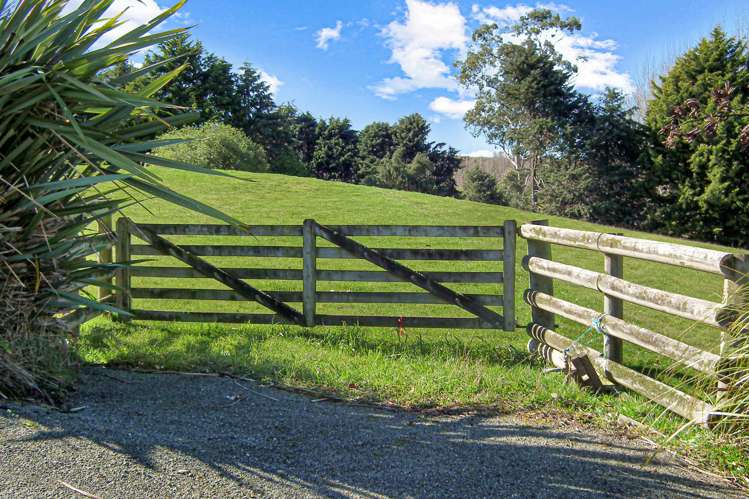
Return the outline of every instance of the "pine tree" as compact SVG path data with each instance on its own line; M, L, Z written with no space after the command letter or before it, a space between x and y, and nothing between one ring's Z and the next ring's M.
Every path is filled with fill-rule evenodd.
M315 177L327 180L335 180L347 182L354 182L358 163L357 133L351 127L349 119L332 117L328 120L319 120L317 127L317 138L311 164L311 170Z
M589 167L590 182L586 202L590 207L588 215L591 220L599 223L632 227L639 227L644 220L649 206L646 175L648 162L647 153L647 129L633 119L634 109L627 106L625 94L609 87L594 103L590 123L587 130L582 132L585 136L582 148L584 152L583 160Z
M418 153L429 153L429 145L428 138L431 128L425 119L419 113L415 113L402 117L393 127L393 134L394 148L402 148L402 160L409 164L415 158Z
M743 245L749 244L749 158L740 141L741 130L749 123L749 51L745 42L735 37L729 37L721 28L715 28L710 36L680 57L669 72L653 85L653 98L649 103L646 121L652 132L653 149L652 153L653 173L658 183L652 194L659 205L650 218L653 224L662 226L669 232L677 235ZM709 133L664 145L664 131L677 118L675 114L688 112L692 118L710 122L719 111L719 100L716 91L727 86L733 89L729 99L730 105L735 112L729 117L709 129ZM686 103L690 110L683 110Z

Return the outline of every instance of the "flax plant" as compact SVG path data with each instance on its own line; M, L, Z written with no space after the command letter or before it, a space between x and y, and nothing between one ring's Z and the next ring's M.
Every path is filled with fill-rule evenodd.
M128 82L147 74L161 64L142 68L113 81L101 78L101 73L149 47L184 33L184 28L160 30L156 29L184 5L180 2L149 22L121 35L122 14L107 17L113 0L84 0L76 7L67 0L0 0L0 398L31 396L53 400L64 392L75 357L71 325L61 317L81 307L112 311L111 304L99 303L85 294L85 286L102 284L102 279L124 262L98 265L91 256L112 240L87 228L124 205L148 197L161 198L231 223L239 223L217 210L169 190L147 166L152 164L207 173L211 171L149 155L150 149L169 144L152 138L172 127L191 121L194 117L171 105L154 100L152 96L185 68L181 67L153 81L136 94L121 90Z

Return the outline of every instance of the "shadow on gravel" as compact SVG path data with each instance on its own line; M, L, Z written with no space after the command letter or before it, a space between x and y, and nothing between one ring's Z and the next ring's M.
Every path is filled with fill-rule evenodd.
M89 368L74 403L85 408L75 413L61 413L34 406L19 405L0 412L0 493L10 491L19 496L70 493L59 484L59 479L103 497L154 497L196 495L215 497L234 497L251 495L396 496L539 496L543 497L632 496L727 497L737 491L683 469L668 461L644 465L648 451L634 442L572 431L520 424L508 417L428 417L320 401L225 378L139 374Z

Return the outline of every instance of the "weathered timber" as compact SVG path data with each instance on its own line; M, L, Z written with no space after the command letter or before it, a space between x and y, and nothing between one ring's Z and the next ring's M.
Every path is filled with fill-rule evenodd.
M315 292L315 301L321 303L383 303L406 304L442 304L447 303L430 293L414 292L331 292ZM144 299L201 300L236 301L248 301L242 295L232 290L220 289L164 288L132 288L131 293L133 298ZM294 291L268 291L267 293L280 301L296 303L304 301L305 297L304 292ZM485 305L490 306L502 306L502 296L487 294L466 294Z
M602 322L608 334L629 342L682 363L687 366L709 374L713 374L720 357L714 353L706 352L682 342L632 324L611 316L604 316ZM543 293L527 290L524 298L527 303L534 307L549 311L583 325L588 326L601 315L599 312L565 301Z
M503 239L503 269L506 275L503 292L503 303L504 331L514 331L516 326L515 313L515 277L516 255L516 222L513 220L508 220L504 222Z
M397 225L335 225L330 227L347 236L366 236L373 237L384 236L417 237L502 237L502 228L494 226L419 226ZM303 236L303 226L297 225L255 225L250 227L249 231L236 226L216 224L138 224L161 235L189 235L252 236Z
M131 307L131 299L130 295L131 283L131 269L130 264L131 256L130 249L131 243L130 226L129 219L122 217L117 220L116 231L117 242L116 245L116 253L117 263L122 264L118 268L115 275L115 280L117 288L115 292L116 296L116 304L119 309L125 311L129 311ZM118 321L129 321L129 316L121 314L114 318Z
M432 294L475 315L484 321L493 324L499 328L503 327L503 317L482 305L475 300L454 291L433 280L421 273L413 270L387 257L375 250L369 248L327 227L316 224L317 234L332 243L344 249L354 256L365 260L384 269L388 272L425 290Z
M266 236L287 237L302 236L302 226L298 225L264 225L250 226L249 231L237 226L218 224L149 224L139 223L138 225L160 235L195 235L218 236Z
M287 324L292 322L279 315L270 314L186 312L135 309L132 312L136 320L177 322L272 324L278 323ZM476 318L424 317L405 317L403 323L406 328L445 329L493 329L497 326L492 323L487 323ZM356 325L374 327L398 327L400 317L390 316L362 316L328 315L318 314L316 317L318 325L331 326L347 326Z
M603 384L588 356L585 354L576 354L570 357L569 361L572 367L571 374L574 380L581 386L589 389L595 393L600 392L603 388Z
M529 285L530 289L550 295L554 295L553 279L547 276L533 272L529 272ZM528 247L528 258L534 257L550 261L552 257L551 243L533 239L528 239L527 243ZM554 314L536 307L531 307L531 320L546 327L555 328L555 319ZM545 227L549 224L547 220L539 220L531 223L531 225ZM531 353L536 350L536 345L529 343L529 350Z
M234 257L255 257L300 258L303 256L302 247L284 246L252 246L230 245L175 245L183 250L195 256ZM145 256L163 255L159 250L149 245L134 244L131 249L132 255Z
M740 287L749 284L749 255L739 256L737 255L733 263L732 271L727 274L723 282L723 289L722 302L729 317L739 317L745 305L746 294L740 292ZM727 359L736 345L737 340L731 338L731 333L725 330L721 332L720 347L720 354L724 361L718 368L719 372L718 391L719 398L723 397L729 388L730 376L725 376L725 372L735 371L735 367Z
M452 260L475 261L499 261L503 258L501 251L488 250L431 249L386 248L371 248L390 258L401 260ZM178 245L183 249L197 256L225 256L299 258L303 258L303 248L290 246L253 246L231 245ZM332 259L352 259L351 255L340 248L323 247L315 249L317 258ZM132 245L132 255L146 256L161 255L158 251L148 245Z
M412 328L457 329L496 329L498 324L494 321L489 322L476 318L425 317L409 317L403 317L402 325L407 329ZM321 325L331 326L340 325L356 325L370 327L391 327L395 328L399 327L401 316L360 316L332 315L318 314L317 319L317 323Z
M265 269L243 268L222 268L222 270L240 279L275 280L303 280L303 271L300 269ZM136 266L132 268L132 275L137 277L152 278L206 278L203 274L189 267L172 267L150 266Z
M623 340L607 334L604 337L604 357L609 360L622 363L623 357ZM605 273L613 278L623 279L624 269L624 259L621 255L604 254L604 263ZM622 298L609 294L604 294L604 314L620 319L624 319L624 303Z
M527 239L604 252L609 254L625 256L673 265L723 275L734 265L734 256L729 253L691 246L647 240L595 232L541 226L532 224L523 224L520 228L520 235Z
M163 254L174 257L192 267L207 277L212 278L241 294L247 299L254 300L294 323L305 326L304 316L293 308L224 271L214 266L149 230L140 227L136 224L130 224L131 232L157 249Z
M114 238L112 219L112 215L108 214L97 222L99 233L104 234L109 238ZM111 244L98 251L98 263L103 264L111 264L113 261L113 248ZM112 277L108 276L103 279L108 286L102 286L98 287L98 299L101 300L109 296L112 292L111 288L112 282Z
M228 313L198 312L164 311L133 309L132 312L135 320L139 320L173 322L190 322L213 323L231 323L264 324L294 324L294 322L280 315L274 314Z
M665 384L615 362L606 359L593 349L580 345L575 347L585 352L596 366L602 371L606 373L610 380L642 395L687 419L704 424L709 423L713 410L712 406L696 398ZM533 323L529 328L529 334L537 341L561 352L573 345L571 340L557 333L553 330Z
M383 282L403 282L403 279L382 271L344 270L317 270L317 281ZM240 279L277 280L303 280L303 271L299 269L263 269L241 268L221 268L226 272ZM502 272L424 272L424 275L440 282L451 283L503 283L503 276ZM151 278L206 278L203 274L191 268L186 267L136 266L132 268L132 276Z
M568 362L566 357L563 352L559 351L531 336L528 342L527 347L529 352L542 358L548 363L557 368L566 371L568 371L573 368ZM529 327L533 326L529 323Z
M315 326L316 302L317 295L316 292L317 273L316 264L316 257L317 253L316 244L316 233L314 220L308 219L304 221L303 232L303 308L306 324L309 328Z
M329 228L349 237L368 237L387 236L412 237L502 237L502 227L494 226L420 226L398 225L389 226L387 225L331 225Z
M602 292L608 296L613 297L666 313L718 327L722 327L731 314L727 313L720 304L632 283L620 278L541 258L531 257L523 259L523 267L535 274L546 276Z

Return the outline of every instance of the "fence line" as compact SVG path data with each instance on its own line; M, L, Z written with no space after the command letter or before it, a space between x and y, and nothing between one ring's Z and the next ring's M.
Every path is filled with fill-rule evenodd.
M523 300L532 307L532 322L527 330L530 336L529 350L542 356L559 367L570 368L566 352L572 347L581 348L611 381L631 389L683 416L704 423L710 423L712 407L703 401L624 366L622 356L622 342L628 342L676 361L707 374L716 375L721 356L695 347L624 320L623 305L625 301L722 329L734 317L726 301L717 303L641 285L623 279L623 256L723 275L726 289L732 289L747 271L747 257L713 250L602 233L550 227L543 221L520 226L519 234L528 241L529 251L522 264L531 277ZM588 327L597 319L604 325L604 349L602 353L579 345L554 331L556 314ZM553 261L551 248L552 244L603 252L605 272L601 273ZM604 296L603 313L555 297L553 283L555 279L601 292Z

